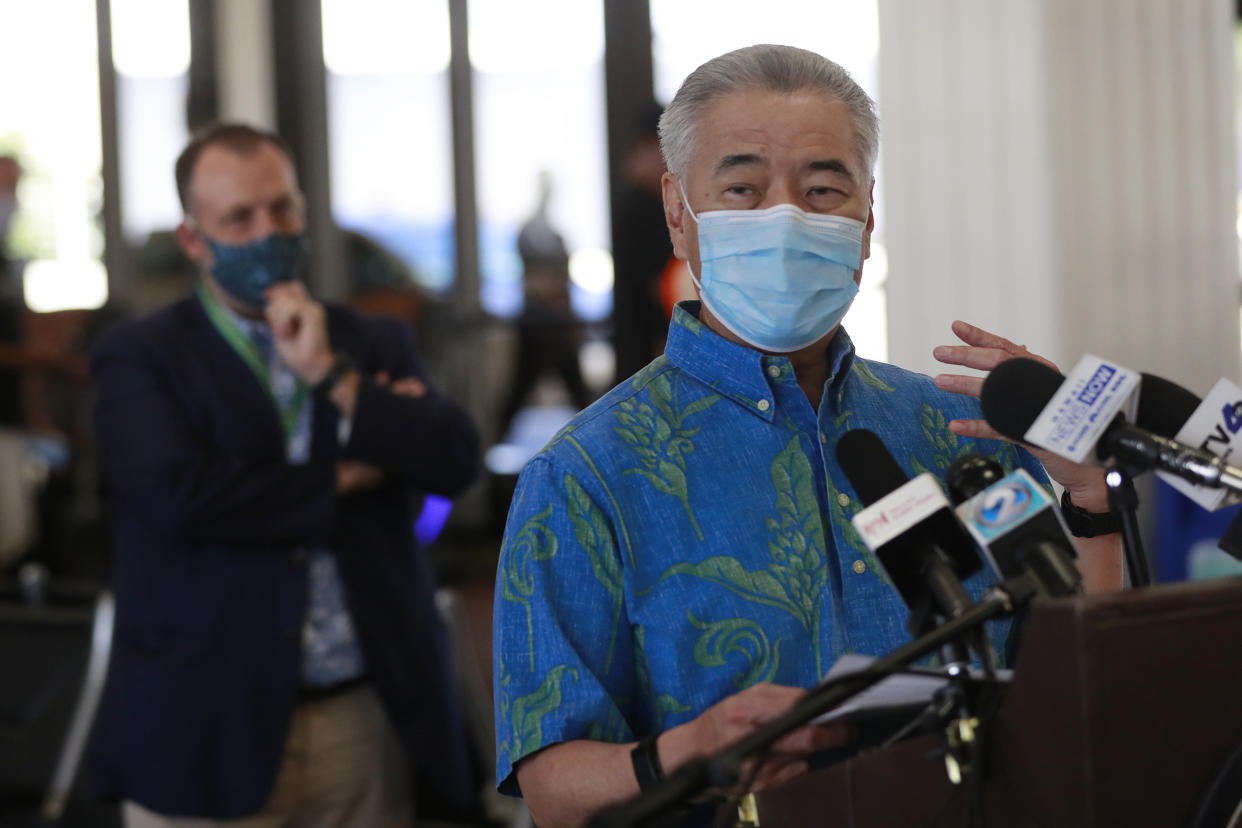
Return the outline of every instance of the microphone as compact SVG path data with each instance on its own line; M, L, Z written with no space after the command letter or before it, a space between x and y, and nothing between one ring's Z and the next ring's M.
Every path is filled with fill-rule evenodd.
M843 435L834 449L839 465L865 507L851 520L910 610L910 632L917 637L929 624L929 611L947 619L961 615L974 604L960 581L982 568L982 563L935 479L927 473L910 480L875 433L868 430L854 429Z
M1101 461L1112 458L1140 470L1159 469L1198 485L1242 491L1242 472L1205 450L1186 445L1141 426L1147 422L1167 432L1174 422L1186 423L1186 406L1195 396L1167 381L1150 382L1146 393L1139 394L1138 425L1129 425L1120 414L1103 431L1094 446L1094 456ZM1041 443L1026 435L1057 395L1064 378L1059 372L1035 360L1015 357L998 365L984 381L981 400L984 417L993 428L1013 440Z
M1077 554L1056 504L1030 475L1021 468L1007 476L998 462L979 454L968 454L954 460L946 476L946 483L959 518L978 543L1002 581L1027 574L1040 597L1060 597L1082 592L1082 577L1074 563Z

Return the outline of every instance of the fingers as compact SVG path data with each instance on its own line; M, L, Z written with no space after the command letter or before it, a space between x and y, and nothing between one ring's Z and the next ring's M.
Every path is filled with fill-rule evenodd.
M1000 440L1014 442L994 429L984 420L973 419L975 420L954 420L949 422L949 429L952 433L962 437L986 440Z
M323 318L323 309L321 305L310 298L300 283L288 282L272 286L265 294L267 302L264 309L265 317L277 338L286 338L294 336L308 323L314 325Z
M289 299L310 299L303 283L295 280L277 283L265 291L265 298L269 303L278 298Z
M768 722L789 710L798 700L804 696L806 691L800 688L764 683L759 683L725 700L721 703L726 720L731 726L748 728Z
M990 370L1005 359L1017 357L1033 359L1059 371L1056 365L1049 360L1030 351L1026 346L1016 344L1005 338L960 320L955 320L950 328L967 346L941 346L933 350L933 354L938 360L952 364L959 364ZM984 360L1000 357L989 366L972 365L965 361L956 361L965 358ZM978 349L979 353L969 357L971 349ZM940 352L944 353L945 359L941 357Z
M757 684L720 702L704 714L712 720L716 737L713 749L717 750L786 713L806 694L801 688L769 684ZM800 755L841 746L852 738L852 731L846 725L834 724L829 726L808 725L786 735L774 745L773 749L778 752Z
M992 348L977 346L937 346L933 351L933 357L938 361L946 364L963 366L980 370L989 371L996 367L1000 363L1017 355L999 348Z
M938 388L955 393L976 397L980 396L984 378L970 376L947 374L939 374L934 379L934 383Z
M423 381L415 377L407 377L390 382L390 375L385 371L381 370L375 374L374 381L379 385L387 388L396 395L414 398L425 396L427 388Z
M803 755L841 747L849 743L854 737L853 729L845 725L837 723L826 725L807 725L781 738L773 746L774 752L798 755Z
M758 791L768 788L775 787L790 781L807 772L809 766L807 761L803 759L787 759L774 756L769 756L760 769L758 774L749 786L748 791ZM747 775L743 775L741 779L746 779Z
M339 460L336 465L336 490L338 494L344 495L376 487L383 482L384 475L382 470L375 466L364 462L352 460Z
M390 389L393 393L402 396L416 398L424 396L427 392L425 384L417 378L411 377L395 381L391 384Z

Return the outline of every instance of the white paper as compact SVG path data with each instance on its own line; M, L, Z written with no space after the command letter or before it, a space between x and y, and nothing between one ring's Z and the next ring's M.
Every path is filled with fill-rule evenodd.
M888 677L873 685L836 708L817 718L816 723L829 722L855 714L927 703L931 701L936 691L948 683L948 678L942 674L923 674L899 673ZM847 654L840 657L824 677L825 681L865 670L876 660L870 657L854 654ZM997 670L996 675L998 680L1008 682L1012 677L1012 670ZM972 678L982 678L982 672L972 667L970 674Z

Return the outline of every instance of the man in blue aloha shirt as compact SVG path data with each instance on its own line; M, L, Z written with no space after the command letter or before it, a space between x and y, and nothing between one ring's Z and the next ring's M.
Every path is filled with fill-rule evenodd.
M579 824L601 807L636 794L641 781L720 748L788 709L843 653L882 654L908 641L906 609L848 520L862 507L835 459L834 444L850 428L876 431L908 474L942 474L959 454L977 451L1046 479L1033 454L1001 440L979 419L977 378L920 375L858 357L840 321L857 290L874 222L871 207L878 130L872 102L839 66L813 53L787 47L757 46L726 54L700 67L685 82L661 120L666 216L676 255L688 261L701 300L677 307L664 355L577 416L523 471L511 508L497 576L494 655L499 787L525 796L539 825ZM844 742L843 728L808 727L788 737L764 766L757 788L804 771L806 753ZM936 349L942 361L986 370L1029 351L959 322L953 328L966 345ZM1107 511L1101 473L1041 455L1049 472L1089 512ZM1115 536L1080 543L1083 573L1091 587L1120 586L1120 548ZM989 630L996 651L1005 652L1006 625ZM990 581L981 573L966 585L977 598Z

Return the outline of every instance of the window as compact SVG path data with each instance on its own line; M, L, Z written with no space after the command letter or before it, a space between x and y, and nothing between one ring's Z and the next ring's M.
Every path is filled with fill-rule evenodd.
M410 267L417 283L437 293L452 287L455 275L453 172L448 72L450 43L447 2L395 0L323 0L324 59L327 71L328 125L333 215L342 226L371 238L396 254Z
M24 172L18 191L18 205L8 237L10 252L26 261L23 290L27 306L36 311L99 307L107 300L107 278L101 258L103 248L100 122L96 17L94 0L64 0L54 3L32 3L25 0L0 0L0 76L6 79L0 86L0 154L16 154Z
M603 6L596 0L471 0L469 7L470 56L475 72L476 147L483 308L499 315L512 316L522 309L522 267L516 246L518 232L539 207L541 179L548 185L547 224L562 236L570 256L571 302L579 318L601 320L611 312L612 273L610 257L603 51Z

